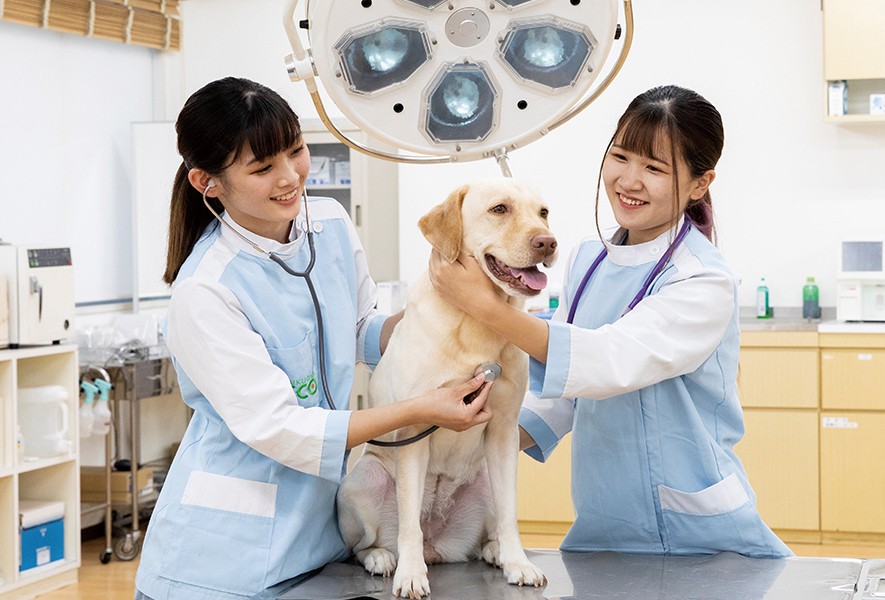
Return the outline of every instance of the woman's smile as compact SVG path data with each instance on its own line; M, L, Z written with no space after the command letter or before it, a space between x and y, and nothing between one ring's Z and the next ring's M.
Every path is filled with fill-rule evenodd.
M641 200L619 193L618 196L621 203L622 204L629 208L633 208L643 206L649 203L648 202Z

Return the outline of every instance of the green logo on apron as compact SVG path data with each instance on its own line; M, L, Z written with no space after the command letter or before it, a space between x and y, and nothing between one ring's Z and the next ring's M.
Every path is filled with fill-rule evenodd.
M317 381L314 373L307 376L292 382L292 387L296 395L300 399L305 399L316 394L317 390Z

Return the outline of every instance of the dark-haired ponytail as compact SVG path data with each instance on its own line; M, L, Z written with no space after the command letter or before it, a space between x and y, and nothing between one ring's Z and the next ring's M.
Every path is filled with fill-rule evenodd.
M696 228L715 244L715 226L712 201L708 190L701 199L690 201L685 209L685 216L692 224Z
M166 268L162 280L170 286L174 281L182 265L203 232L214 217L203 205L202 196L191 184L188 178L189 170L183 161L175 175L170 205ZM216 211L221 212L223 208L217 199L208 199Z

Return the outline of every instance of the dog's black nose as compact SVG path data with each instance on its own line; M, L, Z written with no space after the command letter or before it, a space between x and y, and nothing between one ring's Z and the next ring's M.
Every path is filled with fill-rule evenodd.
M554 236L544 234L546 235L537 235L532 238L530 242L532 247L542 252L546 256L551 254L557 249L557 242Z

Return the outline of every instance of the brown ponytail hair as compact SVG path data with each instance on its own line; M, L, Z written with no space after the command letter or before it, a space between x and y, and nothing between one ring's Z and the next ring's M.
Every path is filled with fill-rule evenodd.
M203 205L202 193L194 188L187 177L191 168L198 168L216 178L223 177L223 171L235 161L247 143L257 160L261 160L289 149L301 136L300 122L288 103L276 92L258 83L245 79L229 77L209 83L196 92L187 100L176 122L177 146L183 161L175 175L170 207L166 268L162 280L171 286L183 264L204 232L214 221L214 215ZM220 213L225 209L217 198L206 198L213 209Z
M692 178L698 178L708 171L715 169L724 147L724 131L720 113L710 102L694 91L672 85L654 87L636 97L630 104L618 122L616 130L609 143L605 156L617 138L619 145L631 152L649 157L659 155L662 142L668 139L672 158L681 157L686 161ZM685 217L710 240L715 242L715 227L711 195L708 189L702 198L689 201L685 209ZM678 175L674 169L674 194L673 221L677 221L680 215L677 193L679 189ZM602 175L601 170L597 184L596 211L597 229L599 229L598 218L599 193L601 186Z

